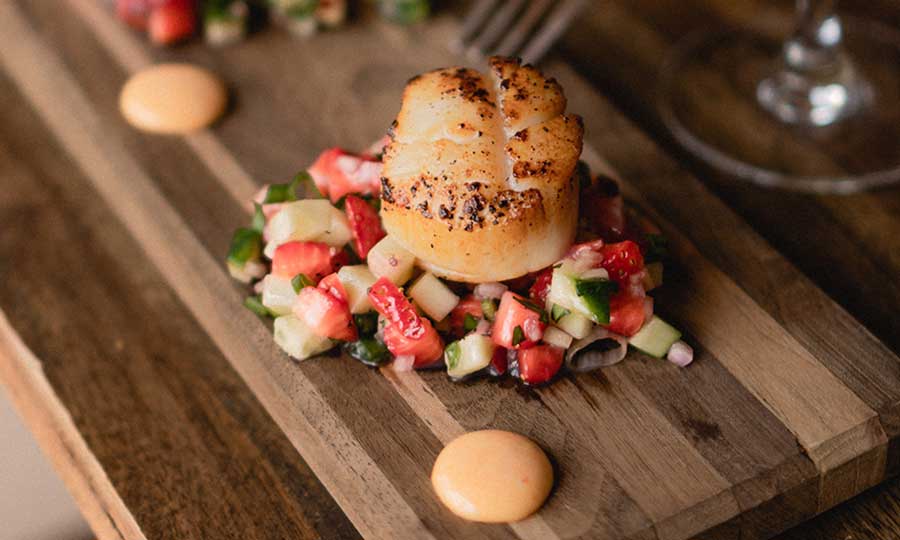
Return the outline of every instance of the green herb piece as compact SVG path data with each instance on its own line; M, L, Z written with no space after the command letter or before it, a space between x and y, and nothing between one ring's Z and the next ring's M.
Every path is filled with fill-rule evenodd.
M610 297L617 289L616 283L605 279L575 279L575 286L576 292L582 299L585 305L592 314L595 321L600 324L609 324L609 301Z
M668 241L665 236L658 234L646 234L645 237L646 244L644 256L644 260L645 264L664 261L668 254Z
M477 327L478 323L478 319L471 314L467 312L464 319L464 325L463 325L465 332L472 332Z
M548 319L546 311L539 305L535 302L529 299L520 297L514 297L516 301L524 307L539 314L541 323L548 324Z
M484 299L481 303L482 312L485 318L490 321L493 321L495 317L497 309L497 303L492 299Z
M296 193L298 188L303 188L303 193L305 198L316 199L321 199L325 197L319 190L310 174L306 171L302 171L297 173L291 183L294 187L294 193Z
M382 364L388 361L390 357L389 352L385 345L373 338L363 338L356 341L343 344L343 351L353 358L361 362L366 365L374 367Z
M557 304L553 304L551 308L551 318L553 322L557 322L561 319L567 315L571 313L571 311Z
M254 212L250 228L260 233L262 233L266 224L266 220L265 215L262 209L262 205L254 202Z
M512 344L514 347L517 346L525 340L523 329L519 326L515 326L513 333Z
M459 362L461 354L461 349L460 345L458 341L454 341L448 345L445 349L445 362L448 368L448 370L452 370L456 368Z
M249 228L238 228L235 232L232 238L227 258L229 262L241 268L249 261L254 260L258 260L262 251L262 237L260 232Z
M373 336L377 332L378 318L378 314L375 312L353 315L354 322L358 330L360 336L367 337Z
M291 284L296 294L302 289L309 286L315 286L315 282L304 274L298 274L291 280Z
M272 184L269 186L262 204L269 204L287 202L296 201L297 197L292 183L287 184Z
M268 308L262 304L261 296L257 295L258 296L250 296L246 297L243 303L245 307L261 317L271 317L272 315Z

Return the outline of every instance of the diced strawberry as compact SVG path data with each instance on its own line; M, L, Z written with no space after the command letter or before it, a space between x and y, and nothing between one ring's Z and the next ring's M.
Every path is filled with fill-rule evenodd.
M382 227L380 217L373 207L363 199L354 195L347 195L345 202L345 210L350 226L355 250L360 259L365 259L370 249L387 234Z
M491 362L489 370L491 375L496 376L501 376L506 373L508 366L508 350L502 347L496 347L492 356Z
M365 195L379 194L382 163L351 154L339 148L332 148L323 152L308 169L319 191L333 202L336 202L349 193Z
M148 19L151 7L149 0L116 0L116 14L118 18L130 26L138 30L146 30Z
M321 279L318 285L318 288L325 290L335 297L344 302L347 302L347 294L345 289L337 274L338 273L333 273Z
M537 277L529 290L529 296L543 307L546 303L546 298L551 285L553 269L551 266L538 273Z
M622 286L628 285L629 277L640 272L644 269L644 263L640 248L636 243L630 240L617 243L604 245L601 251L603 258L601 266L609 272L610 279L617 282Z
M304 287L298 294L293 307L293 311L296 316L305 322L316 335L344 341L355 341L358 336L347 302L330 293L328 289L324 288Z
M301 273L312 279L316 279L333 272L332 255L332 249L326 244L319 242L292 241L279 245L275 251L272 262L272 273L279 276L291 278Z
M540 338L546 326L541 320L541 314L525 305L530 302L520 295L507 291L502 297L495 318L492 334L492 339L496 345L509 349L523 349L533 346Z
M425 319L418 314L415 309L399 288L387 278L381 277L369 290L368 295L375 309L408 338L417 339L425 333L423 322Z
M188 38L195 33L197 25L196 9L193 0L169 0L151 9L147 24L150 41L158 45L169 45Z
M610 298L610 323L606 326L610 331L624 336L629 337L638 332L644 323L646 312L644 297L631 295L623 293L619 293Z
M518 352L518 370L520 379L527 384L540 384L549 381L559 370L563 361L564 352L562 348L550 345L540 345L531 348L522 350Z
M451 332L455 335L461 336L465 334L465 325L466 315L469 315L477 320L481 320L484 316L481 301L470 295L461 299L455 308L451 312L449 317Z
M432 326L429 320L423 318L421 322L423 330L418 338L408 337L397 324L389 323L384 332L384 342L389 351L396 356L413 356L415 360L413 366L416 369L433 366L443 355L443 343L438 333Z
M331 264L332 270L336 272L344 266L352 265L351 255L344 249L339 249L332 246L331 251L332 255L331 260Z

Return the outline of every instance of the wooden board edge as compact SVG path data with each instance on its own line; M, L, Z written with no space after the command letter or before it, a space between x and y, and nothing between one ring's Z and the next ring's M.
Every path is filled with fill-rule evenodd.
M0 381L7 390L13 404L38 442L42 450L62 479L91 528L100 540L146 540L145 536L76 426L71 416L45 376L41 362L24 343L12 327L4 313L0 309Z

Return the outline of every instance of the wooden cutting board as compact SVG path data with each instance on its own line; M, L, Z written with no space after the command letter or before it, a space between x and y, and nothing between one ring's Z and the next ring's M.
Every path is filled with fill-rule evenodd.
M327 357L296 364L276 349L267 326L240 305L246 291L229 279L222 260L232 229L248 220L245 203L260 183L287 179L326 146L364 147L382 133L398 107L405 79L427 69L460 62L444 49L456 26L451 19L436 19L423 31L409 31L375 23L299 43L272 31L237 47L216 52L197 47L158 53L113 20L106 6L91 0L69 0L68 5L102 43L112 64L95 77L123 77L159 59L187 59L216 69L233 86L233 111L215 128L175 141L139 136L149 152L138 155L131 132L116 115L115 93L94 88L94 79L40 40L16 3L0 4L0 64L119 220L227 359L243 378L363 536L374 538L740 538L766 537L834 505L898 471L900 360L768 247L693 178L683 172L566 66L551 62L546 69L560 79L570 99L569 110L585 116L589 146L585 156L595 168L609 168L625 179L628 199L655 218L671 241L674 256L656 303L659 313L683 329L698 353L693 365L684 370L634 352L621 364L593 374L564 378L550 387L520 392L487 381L456 385L439 372L401 374L368 369L351 360ZM461 522L442 508L430 491L429 468L443 444L465 431L491 427L518 431L536 440L553 458L559 479L551 499L538 515L517 524L490 526ZM4 325L7 352L24 353ZM160 167L183 167L191 174L159 174Z

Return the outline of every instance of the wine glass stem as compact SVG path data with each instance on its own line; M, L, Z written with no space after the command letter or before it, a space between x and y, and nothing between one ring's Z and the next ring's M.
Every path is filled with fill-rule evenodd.
M796 0L796 24L794 32L785 44L783 51L785 66L799 72L807 72L834 69L840 61L842 38L842 29L840 21L835 12L835 0Z

